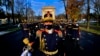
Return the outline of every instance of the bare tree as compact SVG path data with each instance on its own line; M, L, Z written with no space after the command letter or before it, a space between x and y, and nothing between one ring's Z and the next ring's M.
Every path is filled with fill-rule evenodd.
M27 10L27 15L28 13L27 18L27 19L29 23L32 23L34 19L34 10L33 12L32 8L28 7Z
M90 15L90 0L87 0L87 30L89 30L89 27L90 23L89 25Z
M25 16L25 5L24 7L25 1L23 0L15 0L16 4L15 6L16 10L15 8L16 11L14 12L16 12L18 16L19 22L21 22L21 17L24 16Z
M98 22L97 21L97 26L100 25L100 0L93 0L94 7L94 11L96 16L95 18L96 18Z
M6 9L6 14L8 21L8 25L10 22L11 13L10 12L13 5L11 0L2 0L3 4Z
M65 11L66 19L68 19L67 14L67 2L66 4L67 0L60 0L63 2Z

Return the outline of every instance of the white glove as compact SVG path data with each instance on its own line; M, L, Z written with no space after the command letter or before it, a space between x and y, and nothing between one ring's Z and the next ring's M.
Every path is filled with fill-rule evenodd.
M79 38L75 39L78 40L79 40Z

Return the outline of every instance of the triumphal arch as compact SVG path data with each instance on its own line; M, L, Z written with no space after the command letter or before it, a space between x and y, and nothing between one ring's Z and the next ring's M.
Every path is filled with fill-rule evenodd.
M42 8L42 19L44 19L46 17L52 17L53 20L55 20L55 8L52 6L46 6Z

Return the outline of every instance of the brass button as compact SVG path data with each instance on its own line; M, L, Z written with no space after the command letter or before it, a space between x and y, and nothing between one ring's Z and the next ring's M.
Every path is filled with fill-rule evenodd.
M48 47L45 48L48 49Z
M47 40L45 39L44 39L45 41Z
M47 45L47 43L44 44Z
M58 40L57 37L56 40Z
M46 37L46 35L43 35L43 37Z

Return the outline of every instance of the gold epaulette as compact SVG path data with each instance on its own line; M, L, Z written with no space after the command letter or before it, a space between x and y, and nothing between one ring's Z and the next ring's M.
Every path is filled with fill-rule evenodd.
M58 30L55 30L55 32L57 32L59 37L63 37L62 31Z
M43 31L39 30L36 32L36 36L39 37L41 36L42 32Z

